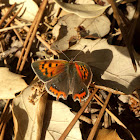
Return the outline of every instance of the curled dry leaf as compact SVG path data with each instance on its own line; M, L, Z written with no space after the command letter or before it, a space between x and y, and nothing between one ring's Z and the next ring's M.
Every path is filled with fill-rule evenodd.
M37 114L37 109L39 105L38 103L40 103L37 101L34 106L30 101L29 103L29 95L31 98L35 92L35 90L33 90L33 87L35 87L35 84L33 84L26 88L23 93L13 100L13 110L14 118L15 132L16 138L14 139L19 140L28 139L32 140L36 139L38 131L37 130L38 126L37 125L37 116L39 116L42 114ZM41 132L44 137L45 140L58 140L61 135L74 117L74 115L67 106L60 102L56 101L49 101L48 99L46 106L45 112L43 125L42 132ZM81 134L79 126L79 121L77 121L77 122L67 137L66 140L81 140Z
M95 2L91 0L76 0L75 3L78 4L95 4Z
M10 99L15 98L15 94L21 91L27 87L27 85L23 79L22 80L22 76L14 73L10 72L8 68L4 67L0 67L0 99Z
M77 38L78 40L78 30L77 32L78 27L82 27L84 31L83 36L87 36L90 35L96 37L102 37L106 35L110 30L110 24L111 24L109 20L106 16L100 16L96 18L92 19L90 19L82 18L78 16L73 14L69 14L69 15L64 16L61 18L59 20L56 26L54 27L53 32L53 36L55 36L56 40L53 44L53 46L58 46L59 50L67 50L69 47L70 40L72 40L72 38Z
M96 140L121 140L121 138L120 138L115 130L105 129L100 129L97 135Z
M61 2L60 0L55 0L56 3L59 4L60 7L64 10L70 13L73 13L83 18L94 18L100 16L110 5L105 6L101 6L96 4L73 4Z
M15 2L20 5L17 6L17 10L21 8L22 7L22 8L18 15L20 17L23 19L27 20L28 21L33 21L39 8L38 7L36 3L32 0L9 0L10 5L11 4L14 4ZM23 5L23 7L21 6Z
M138 64L137 65L137 72L134 71L132 63L128 52L126 47L115 46L111 45L108 44L106 39L99 39L95 40L85 39L81 39L78 43L70 48L69 51L65 52L66 55L70 58L74 58L75 55L81 50L83 51L76 58L76 62L77 60L85 62L91 67L93 74L93 81L97 84L105 86L112 88L116 90L119 90L130 95L135 89L140 88L140 68ZM136 57L137 62L139 62L140 58L139 54L135 54L135 59ZM61 59L65 59L64 55L63 57L62 55ZM85 48L85 49L82 48L86 47Z

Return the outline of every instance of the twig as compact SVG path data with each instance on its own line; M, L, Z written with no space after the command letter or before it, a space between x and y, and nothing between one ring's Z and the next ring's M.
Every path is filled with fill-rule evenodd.
M0 119L0 134L2 131L3 127L9 120L12 116L9 114L8 115L9 111L9 107L11 99L9 99L6 104L3 111L1 116Z
M103 115L107 105L112 94L111 91L108 95L106 100L101 110L95 123L93 127L94 128L92 128L87 140L92 140L94 137L99 124L101 119Z
M117 91L108 87L102 86L92 84L89 86L93 87L104 90L108 92L110 92L114 94L125 95L126 95L126 94L120 91Z
M97 91L98 89L95 88L93 92L90 96L82 107L77 114L73 119L66 129L65 130L59 139L60 140L64 140L74 125L76 123L78 119L86 108L89 103Z
M40 7L39 11L40 11L37 19L36 24L33 31L28 44L27 49L25 53L21 64L19 70L21 72L24 66L26 60L29 52L34 38L36 34L37 29L43 14L45 8L47 3L47 0L43 0L43 1Z
M93 87L104 90L108 92L112 92L114 94L124 95L128 96L132 98L138 102L140 102L140 100L135 97L131 95L129 95L120 91L117 91L108 87L102 86L92 84L89 86Z
M105 109L108 114L120 125L124 127L126 129L128 128L114 115L111 111L106 108L107 109ZM103 108L104 101L102 104L101 101L100 97L96 94L95 94L94 98Z
M18 19L14 19L15 24L20 25L22 24ZM26 26L24 26L23 28L26 32L30 32L29 31L30 28Z
M10 24L15 18L19 13L23 7L23 5L16 13L13 17L12 15L12 19L11 17L10 19L4 27L5 28L10 25Z
M1 26L4 21L8 16L13 9L16 5L16 3L14 3L10 8L6 14L4 15L0 21L0 28Z
M58 55L58 53L56 51L52 50L49 44L38 35L36 35L37 39L50 50L54 55Z
M13 29L13 30L17 36L23 46L23 41L20 35L16 29ZM11 27L14 26L12 23L10 25Z
M1 29L0 28L0 32L1 32L14 29L19 28L26 26L30 26L32 24L30 23L26 24L23 24L14 26Z
M37 34L36 33L36 38L44 45L55 55L58 55L58 53L54 50L51 49L50 44L49 44L44 40L40 37L42 36L40 36ZM16 19L15 19L17 24L21 24L20 21L19 21ZM29 30L29 28L28 27L23 28L26 29L24 30L28 32Z
M27 46L27 44L31 35L32 32L36 23L37 18L39 14L40 10L39 9L34 20L29 30L25 40L23 48L21 52L21 54L18 61L16 70L18 70L22 60L23 54L24 56L25 49Z
M91 119L83 115L82 115L78 118L81 120L89 124L93 124L92 123ZM71 112L76 115L77 115L77 112L73 111Z
M110 111L106 108L107 109L105 109L108 114L120 125L126 129L128 130L131 135L133 139L134 140L136 139L133 135L121 121ZM100 97L96 94L95 94L94 98L103 108L103 103L101 103L101 101Z
M4 140L4 136L6 127L6 122L3 126L3 127L0 134L0 140Z

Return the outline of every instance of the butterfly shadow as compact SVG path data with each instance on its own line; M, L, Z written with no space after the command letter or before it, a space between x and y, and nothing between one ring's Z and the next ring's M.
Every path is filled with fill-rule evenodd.
M88 50L86 53L82 52L77 56L75 61L81 61L87 63L90 67L92 71L93 75L93 80L91 81L96 82L94 83L102 86L105 86L122 91L127 92L128 92L128 89L123 85L115 81L109 80L105 80L100 77L105 73L108 67L112 61L113 57L113 54L111 50L107 49L104 49L100 50L96 50L90 53ZM76 50L69 50L64 52L70 59L72 59L79 53L79 49L78 51ZM62 53L60 56L60 59L66 59L66 58Z

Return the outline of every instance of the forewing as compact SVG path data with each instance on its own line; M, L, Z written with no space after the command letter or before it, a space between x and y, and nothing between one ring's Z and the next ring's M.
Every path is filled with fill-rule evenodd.
M41 61L37 61L33 63L32 62L32 66L31 64L33 70L35 73L40 79L41 80L44 82L48 81L54 77L59 76L59 74L63 73L64 72L66 67L68 64L68 62L64 60L43 60Z
M73 90L73 98L74 100L78 100L80 102L87 99L89 95L89 93L88 88L91 82L92 78L92 73L90 68L87 64L82 62L77 61L73 64L75 65L73 69L73 75L74 75L72 79L72 84L73 82L72 86L74 87Z
M91 69L86 63L78 61L75 61L75 64L76 70L78 74L87 87L89 87L90 84L92 79L92 73Z

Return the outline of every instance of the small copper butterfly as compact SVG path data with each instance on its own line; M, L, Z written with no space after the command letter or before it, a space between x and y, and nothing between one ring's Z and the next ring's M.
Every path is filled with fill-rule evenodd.
M60 98L67 99L68 94L72 93L72 96L75 102L77 100L80 102L86 99L89 95L88 88L91 82L92 78L92 73L90 68L87 64L83 62L78 61L54 60L43 60L41 61L37 61L33 63L32 64L32 69L33 69L35 73L44 84L45 82L45 86L48 93L57 98L57 100Z

